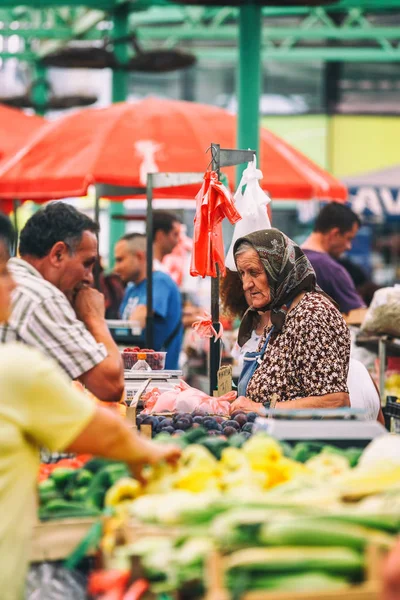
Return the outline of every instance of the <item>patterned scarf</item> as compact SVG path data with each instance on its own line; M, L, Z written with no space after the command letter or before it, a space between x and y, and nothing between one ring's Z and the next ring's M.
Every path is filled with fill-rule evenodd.
M316 276L310 262L299 246L277 229L270 229L257 231L238 239L234 246L234 254L241 243L246 242L252 245L257 253L265 269L270 289L270 302L265 307L256 310L266 311L271 310L271 320L276 332L281 331L286 318L287 310L286 305L302 292L313 291L317 289L316 282ZM239 331L238 342L241 347L250 337L254 323L255 311L251 306L243 317Z

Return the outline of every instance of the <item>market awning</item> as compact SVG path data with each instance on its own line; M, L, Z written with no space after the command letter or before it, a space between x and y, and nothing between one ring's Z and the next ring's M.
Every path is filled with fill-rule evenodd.
M344 178L344 183L348 186L349 192L349 198L353 209L357 214L380 221L400 220L400 164L386 169Z
M206 171L211 158L205 151L212 141L224 148L235 147L236 117L222 109L207 105L149 97L136 103L118 103L102 109L86 109L65 116L46 125L38 136L0 170L0 198L29 198L37 201L86 195L89 185L101 183L129 187L144 187L148 172ZM345 186L273 133L262 129L259 164L264 176L262 185L274 199L308 200L314 198L345 201L347 194ZM198 185L157 191L158 198L193 198L197 191ZM225 170L231 187L235 187L235 170L231 167ZM132 194L122 194L118 197L131 197Z

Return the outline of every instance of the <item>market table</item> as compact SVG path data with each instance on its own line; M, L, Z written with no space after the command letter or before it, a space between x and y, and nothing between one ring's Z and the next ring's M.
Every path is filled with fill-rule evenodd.
M34 527L31 544L31 553L30 558L31 562L43 562L63 560L70 555L88 532L91 526L95 523L96 519L92 518L69 518L71 519L57 520L37 523ZM95 551L91 551L87 555L93 555Z

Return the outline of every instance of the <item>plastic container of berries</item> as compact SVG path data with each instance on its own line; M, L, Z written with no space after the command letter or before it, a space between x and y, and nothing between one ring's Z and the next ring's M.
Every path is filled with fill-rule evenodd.
M144 359L148 364L152 370L164 370L167 352L160 352L152 350L144 349L134 349L126 348L121 354L123 359L124 365L124 370L131 370L139 359L139 353L141 356L146 353L146 358Z

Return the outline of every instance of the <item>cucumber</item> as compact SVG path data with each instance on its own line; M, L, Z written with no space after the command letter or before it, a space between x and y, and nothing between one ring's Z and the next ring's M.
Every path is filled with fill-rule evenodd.
M276 522L264 523L261 528L259 538L262 543L272 546L323 546L344 547L359 551L363 551L370 542L374 541L389 548L394 538L384 533L358 525L330 521L320 517L302 517L304 518L281 520Z
M233 573L243 571L248 573L252 576L261 572L275 574L301 572L309 570L353 577L360 577L364 567L364 558L357 552L349 548L331 547L298 547L253 548L241 550L234 553L227 558L227 567Z
M72 517L80 517L97 516L101 514L100 510L93 508L89 508L82 503L74 502L69 502L57 499L49 502L44 507L39 510L39 518L42 520L67 518Z
M72 468L62 467L54 470L50 476L49 479L53 480L57 488L62 490L68 485L70 481L74 480L76 475L77 470Z
M80 518L97 517L101 515L101 512L97 510L88 508L83 505L80 506L79 512L69 509L47 512L47 506L39 509L38 516L40 521L59 520L73 518Z
M75 479L75 484L80 487L81 486L87 487L93 478L93 473L88 470L84 468L81 468L77 473Z
M101 470L106 466L119 464L121 464L113 460L102 458L94 458L85 463L85 464L84 468L94 474Z
M201 438L207 435L207 431L202 427L198 427L197 429L192 429L185 433L183 437L188 443L195 443Z
M87 487L80 487L70 492L70 496L73 501L75 501L82 502L86 500L88 489Z
M337 590L347 587L350 583L345 577L330 575L322 572L308 571L310 572L292 574L278 575L264 575L262 574L252 578L248 577L239 577L239 582L233 577L228 577L228 587L234 591L236 590L236 584L239 583L242 592L257 591L297 592Z

